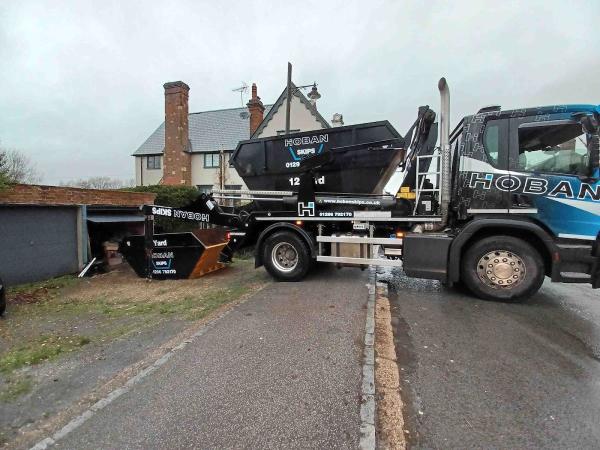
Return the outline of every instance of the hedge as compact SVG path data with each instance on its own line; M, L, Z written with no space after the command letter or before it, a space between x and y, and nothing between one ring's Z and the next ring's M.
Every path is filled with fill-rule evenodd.
M155 205L174 207L181 207L186 205L196 199L200 193L196 187L186 186L158 185L153 185L149 186L140 186L121 189L125 191L142 192L150 192L156 194ZM199 225L195 222L182 221L159 217L155 217L155 232L177 232L188 231L199 228Z
M126 188L122 190L137 192L149 192L157 194L155 202L158 205L174 207L180 207L185 205L196 199L200 193L196 187L188 186L156 185L149 186L141 186Z

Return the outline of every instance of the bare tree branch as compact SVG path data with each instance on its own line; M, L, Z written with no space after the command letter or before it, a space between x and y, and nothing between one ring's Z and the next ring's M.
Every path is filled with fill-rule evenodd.
M6 187L9 183L8 174L8 170L6 166L6 156L4 152L0 150L0 190Z
M37 169L36 165L32 162L30 158L17 150L0 150L3 156L2 159L1 171L9 183L35 184L41 182L41 176Z
M125 187L130 187L134 185L133 180L122 181L121 179L104 176L98 176L85 179L80 179L67 182L61 182L60 185L63 186L77 187L91 189L106 189L104 190L119 189Z

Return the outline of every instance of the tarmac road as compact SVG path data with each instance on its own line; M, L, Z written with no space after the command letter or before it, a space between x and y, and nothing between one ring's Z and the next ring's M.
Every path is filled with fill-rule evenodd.
M478 448L493 449L558 448L600 449L600 293L584 285L566 285L546 283L537 295L525 304L506 304L481 301L456 290L446 290L434 281L408 279L397 270L391 280L395 335L405 408L404 413L410 435L410 447L428 449Z
M337 270L327 265L302 283L274 283L208 326L205 331L156 370L57 442L53 448L70 449L289 448L357 448L359 440L360 414L361 358L365 327L367 294L367 273L356 269Z

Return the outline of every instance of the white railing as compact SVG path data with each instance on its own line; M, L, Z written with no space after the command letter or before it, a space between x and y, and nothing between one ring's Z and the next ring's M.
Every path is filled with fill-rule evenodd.
M413 215L416 215L416 213L420 198L422 193L429 192L438 194L438 201L441 202L441 156L438 148L433 155L429 155L417 156L416 169L415 194L416 194L415 203L413 211ZM435 183L432 182L435 188L423 188L424 182L431 176L435 177ZM426 159L431 159L429 166L426 172L421 172L420 169L422 165L421 161ZM435 161L436 169L435 171L431 171L431 167Z

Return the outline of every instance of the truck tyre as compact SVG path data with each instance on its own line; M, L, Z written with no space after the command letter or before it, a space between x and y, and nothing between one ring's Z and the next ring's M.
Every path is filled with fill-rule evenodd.
M282 231L274 233L266 238L263 244L263 253L262 253L264 265L269 274L279 281L299 281L303 279L311 267L312 263L309 248L302 238L295 233L287 231Z
M461 279L472 293L485 300L512 302L522 301L536 293L542 285L545 276L544 263L540 253L532 246L521 239L509 236L495 236L485 238L475 243L467 250L462 259L461 272Z

